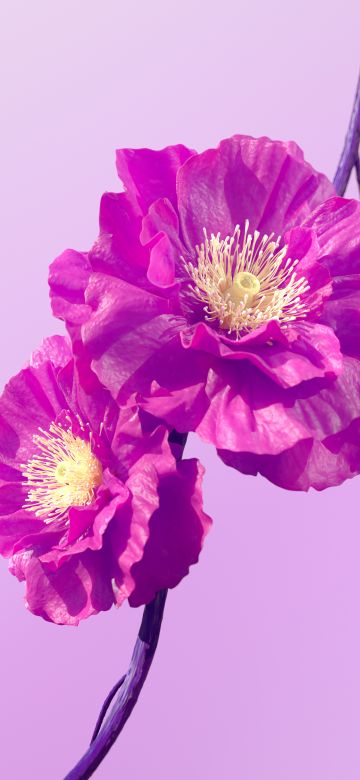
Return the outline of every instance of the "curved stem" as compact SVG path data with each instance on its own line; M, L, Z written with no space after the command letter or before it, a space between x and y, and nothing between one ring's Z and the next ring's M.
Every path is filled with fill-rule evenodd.
M357 171L358 181L359 183L359 154L360 132L360 74L359 77L353 108L347 133L343 150L337 170L334 179L334 184L336 191L340 196L344 195L351 173L353 167L355 166Z
M118 737L135 706L154 658L159 638L167 594L165 589L158 592L153 600L145 607L139 633L134 648L128 671L116 684L112 689L105 700L98 718L89 748L73 769L66 776L63 780L86 780L91 777ZM173 430L169 436L169 442L176 461L181 459L186 442L187 434L181 434Z
M143 619L128 671L119 689L118 694L108 716L103 723L87 751L77 764L66 776L65 780L84 780L90 778L116 740L135 706L154 657L159 637L167 593L165 589L158 593L153 601L145 607Z

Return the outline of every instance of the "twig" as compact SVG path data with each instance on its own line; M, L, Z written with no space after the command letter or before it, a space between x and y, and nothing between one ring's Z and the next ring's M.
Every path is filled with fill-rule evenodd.
M359 77L353 108L347 133L343 150L337 170L334 179L334 184L336 191L340 196L344 195L353 167L356 167L358 183L360 188L360 172L359 154L360 132L360 74Z

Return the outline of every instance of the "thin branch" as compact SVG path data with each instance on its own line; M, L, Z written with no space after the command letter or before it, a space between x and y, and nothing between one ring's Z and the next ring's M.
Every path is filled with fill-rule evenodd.
M113 699L116 694L123 684L126 678L125 674L113 687L104 702L97 720L95 728L91 740L91 744L95 740L100 730L106 714Z
M360 74L359 77L353 108L347 133L343 150L337 170L334 179L334 184L336 191L340 196L344 195L354 165L357 171L358 180L359 182L359 154L360 132Z

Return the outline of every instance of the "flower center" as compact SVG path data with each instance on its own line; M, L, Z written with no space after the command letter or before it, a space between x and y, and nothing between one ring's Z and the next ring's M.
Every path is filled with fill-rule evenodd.
M235 274L231 285L228 289L230 300L237 304L244 302L246 297L248 305L251 305L254 297L260 290L260 283L258 278L251 272L244 271Z
M29 489L24 508L43 518L44 522L48 523L55 519L63 518L70 506L84 506L93 502L95 489L102 483L102 466L91 450L90 443L73 434L70 430L65 430L59 425L52 423L48 432L42 430L32 438L38 449L38 454L34 455L22 468L25 479L24 483Z
M204 241L200 246L196 246L197 264L183 262L192 282L192 291L196 298L204 304L205 318L210 321L218 320L220 328L236 334L237 340L243 334L251 331L270 320L275 320L284 323L305 317L309 309L301 298L310 288L305 277L298 277L295 268L299 261L286 258L288 246L279 248L280 236L274 241L274 234L260 236L259 231L249 234L249 223L246 219L243 235L238 224L233 235L221 240L220 234L208 236L204 228Z

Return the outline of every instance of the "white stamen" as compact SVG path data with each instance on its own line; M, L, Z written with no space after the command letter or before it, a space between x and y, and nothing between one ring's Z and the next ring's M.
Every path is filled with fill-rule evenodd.
M220 233L212 234L209 239L204 227L204 242L195 248L198 258L197 265L183 261L185 268L192 280L191 293L203 303L206 319L210 321L218 320L220 328L236 334L237 339L268 321L273 320L284 323L305 317L309 310L305 303L301 302L302 297L310 288L305 277L298 277L295 269L299 261L286 258L287 246L279 248L281 237L274 239L274 234L261 236L257 230L252 236L249 232L249 221L246 219L242 240L240 226L237 225L233 235L220 240Z
M68 509L72 506L84 506L90 504L94 499L94 490L102 483L102 466L91 450L91 443L73 434L71 430L66 430L56 423L52 423L48 432L40 429L40 434L35 435L33 440L39 452L26 463L21 466L25 479L24 484L29 490L24 506L26 510L33 512L47 523L55 519L61 519L65 517Z

